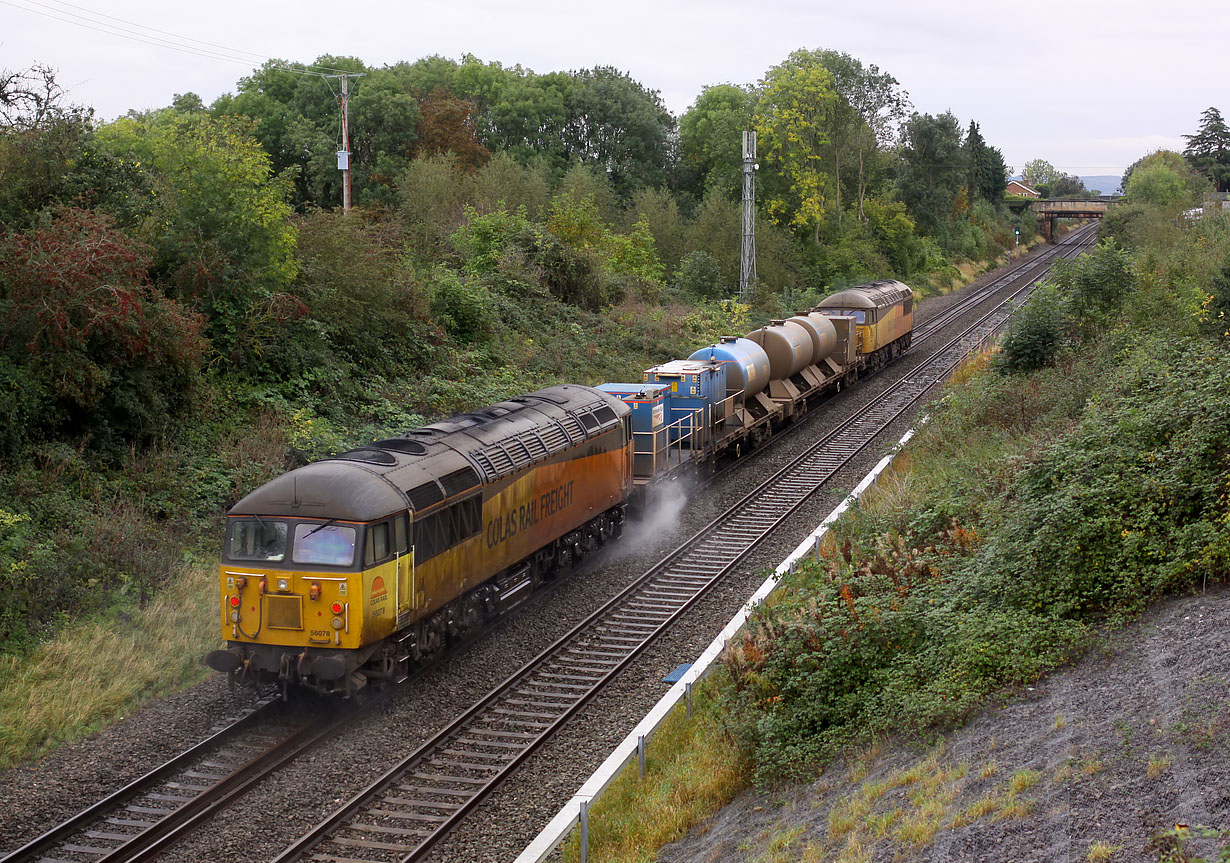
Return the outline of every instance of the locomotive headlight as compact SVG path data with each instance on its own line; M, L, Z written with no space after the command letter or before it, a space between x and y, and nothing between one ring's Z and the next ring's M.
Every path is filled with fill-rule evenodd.
M344 624L344 620L340 617L334 617L332 620L332 625L335 630L339 630L343 628Z
M283 578L279 578L277 581L277 589L280 591L288 591L290 584L288 579Z

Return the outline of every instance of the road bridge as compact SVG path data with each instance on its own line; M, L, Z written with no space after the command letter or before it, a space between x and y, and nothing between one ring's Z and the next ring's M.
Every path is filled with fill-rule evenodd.
M1100 196L1088 199L1039 199L1030 203L1029 208L1037 217L1040 231L1049 243L1052 239L1054 220L1058 218L1099 219L1105 215L1110 205L1119 200L1119 196Z

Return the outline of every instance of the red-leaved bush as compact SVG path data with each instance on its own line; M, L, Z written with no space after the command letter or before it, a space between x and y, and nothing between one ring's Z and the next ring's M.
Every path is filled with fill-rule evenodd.
M18 367L25 367L67 419L103 421L122 433L146 431L137 427L160 422L182 398L182 392L200 366L206 344L201 335L203 318L161 293L149 280L150 250L122 234L107 215L74 208L57 210L49 224L0 239L0 352Z

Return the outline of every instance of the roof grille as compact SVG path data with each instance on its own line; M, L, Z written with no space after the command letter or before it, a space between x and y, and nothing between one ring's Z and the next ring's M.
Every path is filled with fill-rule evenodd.
M599 427L599 423L592 413L587 412L580 414L580 421L587 431L594 431Z
M594 416L603 426L616 421L617 417L613 409L607 405L602 405L594 410Z
M449 497L472 488L479 484L479 478L473 467L467 466L444 475L439 481L444 491L445 496Z
M408 496L415 511L420 511L443 500L444 496L436 482L431 480L416 487L409 492Z
M560 418L560 423L572 442L578 442L586 438L585 430L575 416L571 414L567 414Z
M548 452L556 452L568 447L570 443L569 439L563 428L558 423L552 423L539 429L540 437Z

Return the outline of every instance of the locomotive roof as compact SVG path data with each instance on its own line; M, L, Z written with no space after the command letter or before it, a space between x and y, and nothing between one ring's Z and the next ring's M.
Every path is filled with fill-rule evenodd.
M894 304L912 296L912 290L904 283L894 280L878 280L833 294L820 302L816 308L847 308L862 309L881 308Z
M616 425L630 409L616 396L580 385L559 385L465 413L298 468L256 489L236 504L230 513L331 518L359 521L373 520L404 509L425 510L452 497L518 471Z

